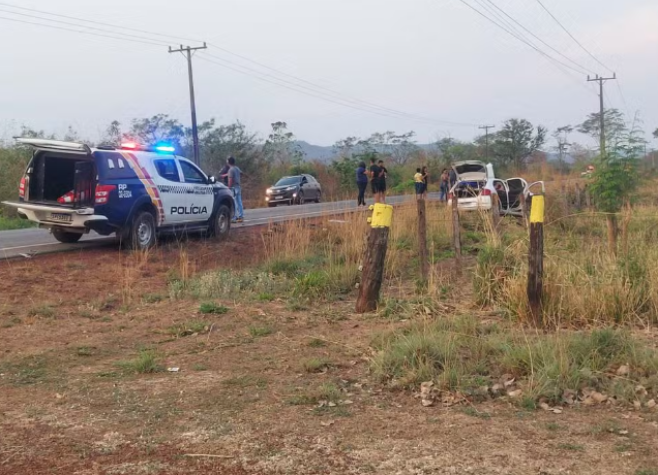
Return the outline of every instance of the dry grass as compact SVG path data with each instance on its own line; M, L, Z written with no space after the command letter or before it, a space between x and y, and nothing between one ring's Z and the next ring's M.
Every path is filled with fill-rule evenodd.
M393 387L416 387L423 381L435 381L441 388L454 391L460 390L473 395L483 387L490 386L506 374L516 378L516 383L532 401L543 398L559 404L565 391L577 392L587 388L593 388L615 397L617 401L632 402L637 398L635 387L640 384L657 391L658 354L626 332L607 328L595 331L547 334L528 333L508 323L482 323L474 316L442 319L421 319L402 328L376 338L373 345L378 352L370 364L374 375ZM623 364L631 365L633 375L619 378L614 371Z
M544 295L543 307L545 321L550 327L617 324L647 326L654 324L658 318L658 252L654 244L658 231L658 219L654 205L637 205L628 222L628 246L620 245L616 257L608 252L605 239L605 216L592 212L574 210L566 195L548 195L547 221L545 226ZM529 320L526 292L527 266L527 238L525 233L510 232L499 246L491 242L479 255L474 284L479 304L493 304L508 309L513 316L524 322Z

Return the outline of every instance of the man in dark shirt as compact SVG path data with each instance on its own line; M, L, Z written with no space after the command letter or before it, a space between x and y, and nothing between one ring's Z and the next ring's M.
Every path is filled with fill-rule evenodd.
M385 203L387 185L386 183L388 172L384 164L383 160L379 160L378 164L377 164L380 170L379 182L379 186L380 196L381 203Z
M375 203L380 203L381 196L380 187L380 179L381 171L380 167L376 163L375 158L371 158L370 163L369 173L370 177L371 185Z

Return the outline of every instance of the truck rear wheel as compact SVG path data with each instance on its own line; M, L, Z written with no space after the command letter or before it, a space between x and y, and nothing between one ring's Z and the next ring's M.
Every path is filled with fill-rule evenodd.
M81 233L70 232L57 228L53 228L52 233L56 240L62 243L76 243L81 239L82 235Z
M146 250L154 246L156 242L156 225L154 216L149 211L139 211L135 216L128 234L128 243L130 248L134 250Z

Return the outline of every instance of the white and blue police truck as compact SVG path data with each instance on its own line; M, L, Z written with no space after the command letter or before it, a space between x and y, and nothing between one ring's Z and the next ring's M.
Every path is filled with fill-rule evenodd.
M38 223L39 227L49 228L56 239L64 243L75 243L86 233L92 230L102 235L116 234L122 243L133 249L143 250L155 245L158 234L172 232L204 232L221 239L227 236L235 210L235 203L230 189L204 172L192 162L176 154L173 147L166 145L144 147L134 143L123 144L119 147L107 146L90 147L81 143L19 137L18 142L32 147L34 152L19 186L19 200L3 203L17 209L18 216Z

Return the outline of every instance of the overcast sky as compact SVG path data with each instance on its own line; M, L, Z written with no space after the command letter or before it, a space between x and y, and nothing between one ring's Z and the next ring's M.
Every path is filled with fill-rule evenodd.
M512 37L457 0L191 0L171 2L153 0L0 0L0 137L14 134L22 124L63 134L69 124L86 137L97 139L112 119L126 124L133 118L165 113L190 124L186 61L180 54L168 54L167 47L93 36L10 21L5 18L42 23L40 19L7 13L14 12L44 17L41 13L12 9L7 4L209 42L207 53L195 56L194 69L199 121L214 117L222 124L239 120L265 138L271 122L285 120L299 139L326 146L346 136L365 136L376 131L416 131L421 143L448 135L467 140L478 134L477 124L496 124L515 116L552 128L581 122L588 113L599 109L595 86L586 82L586 72L561 71L555 64ZM658 1L652 0L541 0L548 10L598 59L617 73L619 81L606 84L606 104L631 115L639 110L649 137L658 124ZM583 68L593 74L612 74L580 48L535 0L463 0L492 17L495 4L574 63L522 32L550 55L575 68ZM306 81L289 86L317 96L317 86L326 87L330 102L263 81L207 61L228 61L260 71L268 81L278 74L226 52L220 47ZM373 109L356 99L389 109L378 114L358 109ZM181 43L174 38L148 36L154 43ZM97 34L111 34L107 26L95 25ZM147 36L137 31L114 30L139 37ZM63 28L78 28L64 23L50 23ZM348 101L355 109L334 102ZM51 17L74 24L76 20ZM582 137L577 140L593 145Z

